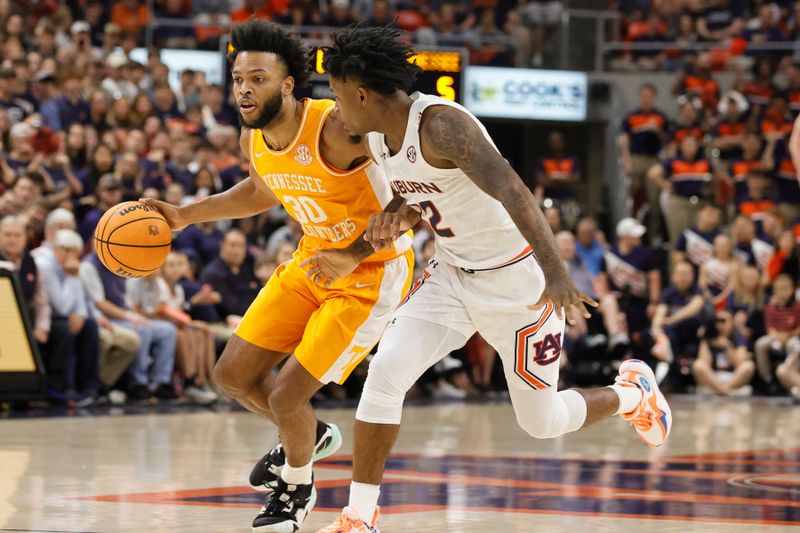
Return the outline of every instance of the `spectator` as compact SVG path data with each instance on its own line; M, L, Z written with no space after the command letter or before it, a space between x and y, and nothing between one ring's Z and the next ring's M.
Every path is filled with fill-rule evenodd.
M135 312L150 319L160 318L175 325L177 334L176 353L177 367L183 378L184 393L191 402L204 405L217 401L217 395L206 386L215 361L214 338L207 324L193 321L182 309L185 299L176 278L180 273L175 271L175 262L168 257L163 269L169 271L170 279L174 281L171 288L158 272L146 277L128 279L126 290L126 305ZM176 288L178 293L173 292Z
M736 217L731 225L729 230L734 246L734 255L744 264L756 265L756 256L753 249L753 244L756 239L755 223L747 217L741 215Z
M75 70L69 70L61 76L61 84L63 88L63 95L54 100L54 104L50 113L44 113L44 124L56 131L67 131L72 124L78 123L82 124L87 122L89 118L89 104L82 98L82 82L85 75Z
M634 200L634 212L638 212L646 200L650 209L649 217L651 238L661 235L661 209L659 203L659 189L655 183L646 179L647 172L659 162L657 156L667 138L666 128L668 120L666 116L654 106L657 92L653 84L643 84L639 90L639 107L630 113L623 119L619 141L624 173L630 178Z
M187 4L181 0L165 0L162 9L156 11L156 15L162 20L159 24L154 33L154 39L157 46L171 48L183 48L192 49L196 47L196 43L194 29L190 26L182 24L188 18L188 13L184 8Z
M698 285L705 299L713 304L718 311L725 308L729 296L733 290L733 286L737 270L740 264L733 254L731 241L729 236L725 234L719 234L714 238L712 257L702 263L699 272Z
M756 223L756 231L759 232L763 215L767 210L776 206L776 202L771 191L771 185L770 180L766 173L763 169L756 167L748 172L746 176L746 192L742 195L737 197L736 208L738 214L748 217Z
M734 286L733 291L728 300L727 309L733 314L736 330L747 342L748 349L752 351L756 340L764 334L764 317L763 313L765 302L764 291L759 270L752 266L742 265L734 275Z
M747 82L738 82L741 87L740 91L747 99L755 112L768 105L771 98L777 93L777 89L773 85L772 80L775 73L775 64L770 58L760 58L753 64L752 71L753 79Z
M176 345L176 329L171 323L160 320L150 320L126 307L126 286L125 279L115 275L103 266L96 253L92 252L80 264L80 274L93 301L104 316L122 327L136 331L140 339L140 345L133 363L128 372L130 381L128 398L136 402L146 401L152 394L158 399L169 401L176 398L172 383L172 376Z
M201 264L208 264L219 255L221 245L225 236L218 228L215 222L208 222L189 226L180 232L174 240L174 248L179 251L184 251L191 250L198 256Z
M101 177L114 171L114 150L106 144L98 144L91 153L88 170L88 175L85 182L84 192L87 194L92 194Z
M777 191L777 196L779 200L778 207L783 214L786 220L790 223L794 223L800 220L800 181L798 181L798 172L789 154L786 154L778 160L777 167L775 174L775 183Z
M664 49L654 50L634 50L632 54L632 58L635 65L642 70L660 70L666 59L666 45L670 40L664 31L664 25L657 13L650 13L647 18L647 29L643 34L636 37L633 41L634 44L654 44L661 43L665 45Z
M556 234L562 230L562 220L560 207L555 203L551 201L545 201L543 212L552 232Z
M683 230L672 252L672 265L686 261L693 265L695 272L699 272L700 267L713 256L713 243L715 238L720 232L720 227L722 220L722 214L719 208L713 204L707 204L698 211L696 225Z
M605 253L605 240L602 232L598 231L597 224L593 218L589 217L585 217L578 222L576 229L576 254L595 276L601 274L603 267L603 256Z
M127 79L125 70L128 60L122 51L113 51L106 59L106 76L102 81L100 87L107 95L111 100L115 101L124 98L129 102L134 98L138 92L137 87Z
M14 72L9 69L0 69L0 108L4 109L8 114L11 124L19 123L25 118L34 112L34 107L29 101L15 96L12 92L12 81L15 76Z
M216 125L231 126L236 124L236 118L235 114L226 103L225 98L225 94L221 86L215 84L211 84L202 92L202 109L204 124L206 129L210 129Z
M777 240L777 249L769 261L765 273L765 278L766 284L771 284L779 275L788 275L791 279L796 280L800 279L800 259L798 252L797 240L791 230L786 230L780 234Z
M176 140L171 144L170 151L170 158L166 165L166 171L170 176L172 183L176 183L182 186L185 194L191 193L194 182L194 175L188 167L192 160L192 142L188 137L183 137Z
M700 344L697 358L692 365L692 373L697 384L700 389L707 389L716 394L724 396L735 394L749 394L751 389L748 385L755 371L755 366L745 344L734 328L732 315L727 311L717 311L713 326L709 326L703 339Z
M656 377L660 382L665 377L677 354L681 358L678 362L683 366L687 357L692 358L697 353L698 331L705 324L704 301L694 281L694 270L688 262L675 264L672 274L672 285L663 290L652 321L652 328L655 344L651 353L659 362L656 368Z
M683 95L678 98L679 112L679 120L670 122L669 131L671 138L670 144L667 149L668 153L673 157L677 155L678 147L685 136L693 136L698 143L702 143L705 134L703 125L701 121L699 113L702 108L702 103L699 98L691 95Z
M673 95L677 96L682 95L691 95L696 97L699 101L702 109L708 112L713 112L717 107L719 103L720 89L719 83L712 77L711 65L712 61L709 53L703 52L694 56L694 60L690 65L686 72L679 78L672 90Z
M31 253L35 260L39 255L46 256L52 256L52 243L56 233L62 229L76 230L76 222L74 214L69 210L62 208L57 208L47 214L44 227L44 232L45 242L39 247L31 251Z
M787 38L780 24L781 14L780 9L774 4L762 4L758 9L758 18L751 22L743 33L743 37L748 41L756 46L765 43L775 43L783 41ZM748 54L754 57L764 57L779 60L783 53L780 51L769 50L755 51L749 47Z
M780 275L773 284L773 294L765 308L765 323L766 334L757 340L755 344L755 355L758 372L762 380L767 386L770 393L774 394L779 391L774 380L773 370L778 360L785 358L789 364L784 366L783 373L793 368L795 359L800 353L800 307L796 302L794 296L795 287L792 279L787 275Z
M97 198L95 207L85 214L80 223L80 232L84 240L89 241L94 234L98 222L108 209L118 204L122 201L122 191L121 184L117 178L112 174L106 174L100 180L95 190L96 198Z
M34 171L21 175L13 181L9 190L0 197L0 216L11 215L20 215L30 208L36 200L42 193L44 186L44 181L40 175Z
M136 36L137 38L149 21L150 15L147 6L138 0L118 0L113 6L111 14L111 21L119 27L122 32L125 32Z
M219 316L223 318L229 327L235 328L248 307L254 299L261 287L255 275L252 260L246 256L246 239L243 233L237 229L231 229L226 233L219 251L219 257L207 264L200 276L199 283L210 285L211 289L221 294L221 301L216 305Z
M79 235L71 230L64 229L57 232L52 240L52 256L42 255L36 257L36 264L42 278L52 310L51 331L45 352L45 365L47 372L49 395L57 401L73 402L80 407L90 405L99 399L98 394L100 388L99 373L99 316L79 277L80 255L83 248L83 242Z
M633 218L626 218L617 223L616 232L619 241L604 256L605 268L609 281L610 289L615 292L620 304L625 313L629 336L640 336L649 329L651 319L659 302L659 297L661 290L661 277L655 255L649 247L642 245L641 238L647 229Z
M707 0L704 4L704 9L700 13L696 21L698 36L707 41L722 41L740 35L743 28L742 11L738 4L728 0Z
M47 344L51 326L51 310L42 279L35 261L26 247L27 241L25 222L20 216L6 216L0 220L0 265L17 273L17 277L21 287L29 320L32 325L34 339L41 345Z
M681 142L678 154L674 159L667 160L664 164L654 166L648 174L648 178L656 184L666 193L665 212L670 242L674 245L683 231L695 222L697 214L708 201L713 199L711 167L711 163L700 154L698 143L694 137L686 135Z
M577 157L565 152L565 142L564 135L559 131L553 131L548 135L547 145L548 153L536 161L536 179L535 196L540 203L546 198L557 200L561 209L570 215L567 225L573 228L580 210L576 197L575 186L581 182L582 172L582 167Z
M728 172L722 176L728 183L733 185L734 189L733 199L738 202L746 196L747 192L747 175L753 170L759 169L764 170L772 167L772 162L767 153L762 154L763 143L762 138L758 133L750 131L745 133L741 137L741 155L733 160L730 164ZM730 200L726 196L725 200Z
M571 232L563 231L556 234L556 240L559 247L561 258L565 261L571 277L580 291L600 302L600 310L603 318L603 322L609 341L609 350L621 344L628 345L629 339L624 327L624 320L620 313L617 299L609 293L607 277L605 273L594 275L576 254L575 238ZM585 331L588 331L584 319L579 321Z
M323 18L323 25L331 27L345 27L358 22L351 9L349 0L332 0L328 13Z
M741 147L743 140L743 135L747 128L746 115L750 107L748 100L740 93L736 91L727 91L721 100L717 108L720 114L711 130L712 142L712 147L720 150L720 158L726 161L730 160L741 155Z

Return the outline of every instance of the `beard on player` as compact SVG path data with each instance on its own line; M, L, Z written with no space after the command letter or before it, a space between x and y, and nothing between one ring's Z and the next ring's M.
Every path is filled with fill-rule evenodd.
M259 114L251 120L246 119L242 114L240 109L237 105L238 116L241 127L246 127L252 129L262 129L267 127L280 113L283 103L283 93L278 89L275 94L267 99L262 105L262 108ZM250 103L256 103L251 99L244 99Z

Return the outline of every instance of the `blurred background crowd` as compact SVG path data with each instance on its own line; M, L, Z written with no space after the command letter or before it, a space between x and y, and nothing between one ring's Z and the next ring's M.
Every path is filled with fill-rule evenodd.
M324 39L332 28L354 23L399 25L417 44L466 47L471 64L525 67L547 65L549 36L558 30L566 6L557 1L283 0L211 0L25 1L0 1L0 266L17 271L47 373L49 400L83 407L103 403L175 401L209 404L222 399L209 380L216 357L254 297L278 264L290 258L301 235L299 225L280 209L241 221L195 225L175 234L173 252L156 276L126 281L107 272L93 253L92 234L104 210L122 201L152 196L181 206L223 190L247 176L248 165L239 150L237 117L223 85L209 83L201 69L170 70L159 54L164 47L217 50L229 24L256 15L297 28L313 38ZM564 259L579 287L601 303L593 317L569 328L563 342L562 385L607 384L620 360L634 356L650 361L668 389L726 395L757 393L800 396L800 308L796 302L800 272L800 189L787 142L800 107L800 68L791 49L752 51L747 44L796 41L800 2L621 0L606 6L619 20L622 41L632 46L610 58L615 69L674 71L674 113L659 109L657 87L641 85L638 105L618 121L619 167L630 183L630 216L614 223L588 216L587 199L578 193L587 178L583 160L571 152L566 135L553 126L533 173L522 176L541 202ZM469 398L492 394L505 388L496 353L478 336L425 374L411 394L415 397ZM362 366L344 387L326 386L318 398L357 398L367 370ZM423 223L416 229L417 277L434 251L432 232ZM687 43L713 41L718 48L694 51ZM133 50L147 45L146 61L134 61ZM734 73L734 79L718 83L719 72Z

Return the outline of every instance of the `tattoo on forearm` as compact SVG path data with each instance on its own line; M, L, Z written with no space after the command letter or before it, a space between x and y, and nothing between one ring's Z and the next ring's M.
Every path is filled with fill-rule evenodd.
M545 276L549 280L567 276L566 268L558 252L554 236L533 195L513 169L484 136L477 124L467 115L456 109L447 109L430 118L426 128L427 142L439 157L449 160L456 165L482 190L502 203L523 236L532 247Z

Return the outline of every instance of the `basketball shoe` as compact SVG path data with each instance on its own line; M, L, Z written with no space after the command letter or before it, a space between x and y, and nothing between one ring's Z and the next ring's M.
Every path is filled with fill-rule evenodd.
M265 498L265 503L260 512L253 521L252 528L253 533L292 533L298 530L315 505L317 497L312 478L311 484L303 485L289 485L280 478L275 482L275 487Z
M250 473L249 483L254 490L266 492L274 489L281 472L286 461L285 453L280 442L274 448L259 460ZM317 461L333 455L342 445L342 436L338 426L318 421L317 430L317 438L312 461Z
M367 525L357 514L351 507L345 507L339 517L330 525L317 531L317 533L379 533L377 523L379 516L379 507L376 508L371 525Z
M619 369L619 375L615 380L618 385L638 387L642 392L643 396L638 406L630 412L619 414L623 419L629 421L635 428L641 439L652 448L662 445L668 438L672 424L671 410L666 399L659 389L655 376L651 368L643 361L632 359L623 362Z

